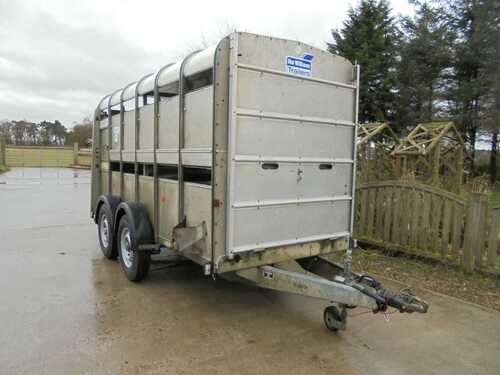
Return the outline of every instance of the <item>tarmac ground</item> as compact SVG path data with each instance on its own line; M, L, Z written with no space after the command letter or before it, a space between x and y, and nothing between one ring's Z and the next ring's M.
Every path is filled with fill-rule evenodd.
M90 218L89 206L90 188L90 171L52 168L15 168L0 176L0 320L0 374L11 374L320 374L500 374L500 313L432 294L423 295L431 304L428 314L391 314L388 322L379 314L368 313L350 317L346 331L334 335L324 327L322 315L327 303L303 297L271 291L203 276L200 267L190 263L168 270L157 264L141 284L131 283L125 278L117 262L104 259L99 249L96 226Z

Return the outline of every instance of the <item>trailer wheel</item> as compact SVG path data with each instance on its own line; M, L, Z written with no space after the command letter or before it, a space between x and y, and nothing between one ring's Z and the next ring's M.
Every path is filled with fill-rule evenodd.
M113 236L113 216L110 209L108 205L103 204L99 211L98 220L98 234L100 247L103 254L106 258L111 259L115 259L117 255L116 247L114 245L115 242Z
M117 241L120 265L129 280L136 282L140 281L148 274L150 263L150 253L145 251L139 251L133 245L139 243L139 240L126 214L120 218L117 234Z
M341 330L345 330L346 327L347 313L345 308L342 308L340 312L336 306L327 306L324 311L324 321L325 325L330 331L335 332Z

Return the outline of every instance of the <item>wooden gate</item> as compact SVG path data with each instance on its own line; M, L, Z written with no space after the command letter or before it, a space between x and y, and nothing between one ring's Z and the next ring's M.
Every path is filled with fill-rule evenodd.
M390 181L359 185L356 190L356 208L355 236L358 240L379 246L453 262L461 265L468 271L475 269L495 268L497 261L497 249L498 227L500 223L500 207L491 208L486 195L471 193L467 199L440 189L412 182Z
M21 146L9 145L2 147L2 143L0 143L0 164L4 164L10 167L66 167L81 166L90 167L91 155L90 149L79 149L77 142L73 147L45 146Z
M51 147L43 146L45 147L31 146L16 146L8 145L6 148L6 164L11 167L68 167L73 164L73 147Z

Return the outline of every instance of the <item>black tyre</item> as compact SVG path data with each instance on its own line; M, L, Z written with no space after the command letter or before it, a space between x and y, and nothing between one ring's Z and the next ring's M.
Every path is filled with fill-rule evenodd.
M101 249L104 256L109 259L115 259L117 256L117 252L115 244L113 225L113 216L111 210L107 204L103 204L100 209L99 212L97 224L98 224L98 232L99 242Z
M335 306L328 306L324 311L324 321L325 325L330 331L335 332L341 330L345 330L346 327L347 313L344 307L341 311Z
M139 239L132 226L127 215L123 215L120 220L117 233L117 245L119 256L120 265L129 280L136 282L141 281L148 273L150 265L150 254L147 252L138 251L137 246Z

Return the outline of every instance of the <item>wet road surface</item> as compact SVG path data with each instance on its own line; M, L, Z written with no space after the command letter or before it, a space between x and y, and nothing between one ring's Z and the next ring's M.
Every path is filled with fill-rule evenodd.
M350 318L347 331L337 335L328 332L322 323L323 302L203 277L198 266L187 264L175 269L156 269L140 285L127 282L117 262L104 259L100 254L95 226L89 217L90 172L82 170L25 168L13 170L0 176L0 322L0 374L345 374L500 374L500 314L432 295L423 295L432 303L428 315L392 314L388 323L379 315L365 314Z

